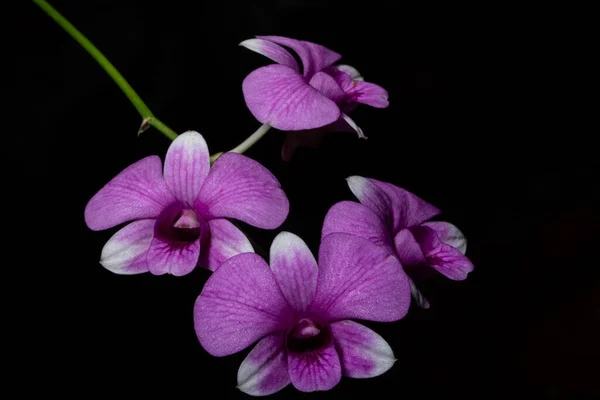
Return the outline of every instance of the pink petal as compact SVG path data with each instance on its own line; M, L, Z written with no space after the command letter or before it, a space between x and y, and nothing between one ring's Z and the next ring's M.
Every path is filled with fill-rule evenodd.
M148 265L146 259L146 255L153 237L155 220L150 219L134 221L118 231L111 237L102 250L100 264L104 267L112 272L125 275L142 273L148 271Z
M345 122L346 122L348 126L352 128L352 130L356 132L359 138L363 139L367 139L366 135L364 133L360 127L346 114L342 112L341 117Z
M342 201L331 207L327 213L323 225L321 238L333 233L346 233L358 236L368 240L380 246L388 247L389 251L393 253L390 234L381 220L371 209L360 203L348 201Z
M207 222L210 228L210 235L209 244L207 249L202 248L201 260L200 264L214 272L219 266L230 258L238 254L249 252L255 252L247 237L234 225L225 219L215 219Z
M245 156L234 153L225 153L218 158L213 165L196 201L195 207L206 219L223 218L234 218L263 229L275 229L285 221L289 211L289 202L278 181L267 169L257 162Z
M263 337L288 325L291 310L280 290L273 274L266 262L259 256L253 253L244 253L231 258L221 265L209 278L195 304L194 311L194 325L197 336L202 346L213 356L224 356L238 352Z
M389 106L388 96L388 92L384 89L376 84L354 80L350 88L346 92L350 99L350 101L369 105L378 108L385 108Z
M428 263L419 244L409 229L404 229L398 232L394 238L394 242L396 253L399 258L402 265L405 269L410 270L414 267L421 266Z
M463 233L454 225L450 223L446 222L440 222L437 221L433 222L427 222L422 225L427 226L435 230L438 236L442 242L447 244L459 250L462 254L466 254L467 243L466 239Z
M370 378L383 374L391 368L396 360L392 350L388 343L379 335L370 329L358 323L347 320L343 320L330 325L336 348L340 357L343 375L354 378Z
M300 353L288 352L288 370L290 379L295 388L304 392L322 391L329 390L338 384L341 379L341 369L340 360L334 346L333 340L330 339L327 345L318 350Z
M440 210L411 193L403 189L388 183L356 176L352 176L347 179L350 189L361 202L374 211L387 223L391 223L392 231L396 233L407 227L418 225L440 213Z
M285 351L284 336L281 332L267 336L260 341L247 356L240 366L237 377L238 384L237 388L243 392L253 396L265 396L276 392L282 389L290 383L287 362L287 357Z
M419 244L429 264L439 272L445 276L453 280L463 280L467 278L467 274L472 271L474 267L470 260L458 250L451 246L442 242L434 229L424 226L411 228L411 231Z
M335 68L340 71L345 73L347 75L353 80L363 81L364 79L361 75L357 69L349 65L342 64L333 67L331 68Z
M250 111L257 120L284 131L292 131L316 128L326 125L337 120L340 115L339 107L334 102L323 95L316 89L309 85L302 76L292 69L286 66L273 64L255 70L244 79L242 86L245 101Z
M334 79L329 75L323 72L317 72L310 80L310 85L316 89L322 94L333 101L338 104L345 100L346 94Z
M277 36L257 36L258 38L266 40L291 48L297 53L301 60L304 68L304 76L310 79L314 74L331 65L340 59L341 55L328 49L321 45L305 41L298 40Z
M239 45L245 47L250 50L258 53L274 61L279 64L287 66L300 73L300 68L291 54L284 48L272 42L261 39L249 39L240 43Z
M210 167L210 157L207 145L203 137L198 133L191 130L180 135L171 143L166 156L164 171L165 182L175 197L180 201L190 207L192 206L209 171Z
M394 321L403 317L408 310L410 302L410 287L408 279L404 273L398 259L385 248L353 235L339 233L327 235L321 242L319 253L319 273L316 294L311 309L317 314L329 320L353 318L376 321Z
M200 253L200 237L193 242L187 243L173 242L155 235L150 245L147 256L148 266L151 273L155 275L160 275L169 273L175 276L182 276L191 272L197 265Z
M130 220L150 218L157 218L162 210L175 200L163 180L161 159L157 156L149 156L129 166L114 178L92 197L85 209L85 220L88 227L93 230L101 230L109 228Z
M305 311L312 301L314 297L317 281L318 270L316 260L305 242L297 236L288 232L282 232L275 237L270 249L270 266L282 292L288 302L292 308L299 312Z

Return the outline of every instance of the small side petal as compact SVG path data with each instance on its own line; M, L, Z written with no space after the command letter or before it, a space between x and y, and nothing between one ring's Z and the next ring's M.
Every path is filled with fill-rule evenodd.
M462 254L466 254L467 245L467 241L463 233L454 225L450 223L446 222L438 221L432 222L427 222L422 225L427 226L435 230L438 236L442 242L447 244L459 250Z
M204 349L213 356L223 356L235 353L247 347L261 338L286 326L291 310L281 292L273 274L266 262L259 256L253 253L244 253L230 258L215 271L207 281L194 306L194 325L197 336Z
M390 252L394 252L391 246L391 239L388 231L381 220L371 209L360 203L349 201L341 201L332 206L327 213L325 217L322 229L322 238L333 233L343 233L352 234L368 240L378 245L390 248Z
M343 113L342 112L341 116L344 121L357 133L358 137L363 139L367 139L367 137L362 130L347 114Z
M157 218L161 211L175 200L166 185L162 176L162 164L159 156L149 156L131 165L120 173L93 196L86 206L84 215L87 226L93 230L100 230L107 229L127 221L138 219Z
M346 98L346 94L334 79L334 78L327 74L323 72L317 72L310 80L309 84L316 89L322 94L333 101L337 104L341 103Z
M282 389L290 383L287 362L287 357L285 351L284 335L281 333L277 333L264 338L255 346L242 363L239 368L237 378L238 384L237 388L247 394L254 396L264 396L272 394Z
M203 137L199 133L192 131L188 131L178 136L171 144L166 155L164 171L164 179L172 194L180 201L190 207L192 206L209 171L210 167L210 157L207 145Z
M327 235L321 242L319 253L319 273L316 294L311 309L320 315L327 316L329 320L349 319L353 318L385 322L401 319L407 313L410 303L410 285L398 259L385 248L374 244L362 238L352 235L339 233Z
M340 360L335 348L333 340L330 339L329 343L321 349L303 353L298 353L288 352L288 368L290 380L296 389L305 392L322 391L329 390L338 384L341 379L341 365Z
M310 79L314 74L325 68L330 66L340 59L341 55L321 45L305 41L298 40L277 36L258 36L258 38L264 39L293 49L297 53L301 60L304 68L304 76Z
M114 273L126 275L143 273L148 271L148 265L146 259L146 255L153 237L155 220L148 219L135 221L127 225L114 234L105 245L102 250L100 264L107 269Z
M372 106L376 108L385 108L389 106L388 96L388 92L382 87L372 83L355 80L351 86L346 92L351 101Z
M208 221L210 229L210 237L209 244L207 249L202 248L200 265L214 271L222 264L230 258L238 254L250 252L255 252L247 237L234 225L225 219L216 219Z
M255 118L262 123L268 124L278 129L286 131L293 131L317 128L333 122L339 118L340 112L335 102L322 95L318 90L308 84L302 76L292 69L286 66L273 64L257 69L249 74L242 83L242 88L246 104Z
M264 56L274 61L279 64L287 66L300 73L300 68L292 55L287 50L275 43L265 40L255 38L257 39L249 39L242 42L239 45Z
M410 270L415 267L427 264L427 261L419 244L409 229L403 229L394 236L394 244L396 251L401 263L406 270Z
M442 242L434 229L425 226L411 228L412 233L419 244L429 264L439 272L450 279L455 280L463 280L467 278L467 274L472 271L474 267L470 260L455 248Z
M361 75L357 69L349 65L342 64L334 67L343 72L347 74L351 79L359 81L363 81L364 79Z
M316 260L305 242L298 236L288 232L281 232L274 239L270 249L270 266L283 294L292 308L299 312L305 311L312 301L314 297L317 281L318 269Z
M200 253L200 238L194 241L189 243L171 242L155 235L150 245L147 255L148 267L151 273L155 275L161 275L169 273L175 276L182 276L191 272L197 265Z
M285 221L289 211L289 202L278 181L275 176L259 163L245 156L234 153L225 153L218 158L213 165L196 201L195 208L205 219L224 218L234 218L263 229L275 229Z
M379 335L370 329L358 323L348 320L344 320L331 324L331 330L338 353L341 361L342 371L343 375L354 378L369 378L381 375L390 369L396 361L392 350L388 343Z

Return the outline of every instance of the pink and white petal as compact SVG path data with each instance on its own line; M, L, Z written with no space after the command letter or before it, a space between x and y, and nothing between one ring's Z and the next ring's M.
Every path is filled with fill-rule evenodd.
M317 72L310 80L309 84L316 89L322 94L337 104L345 100L346 94L334 79L334 78L324 72Z
M242 42L239 45L264 56L274 61L279 64L287 66L301 74L300 68L292 55L284 48L275 43L266 40L254 38L256 39L249 39Z
M149 156L131 165L116 176L91 198L86 206L84 214L86 225L93 230L102 230L110 228L127 221L138 219L157 218L162 210L175 200L164 181L162 174L162 164L159 156Z
M437 234L441 241L459 250L462 254L466 254L467 241L463 233L454 225L450 223L441 221L436 221L432 222L427 222L423 223L423 225L431 228L436 231Z
M155 275L160 275L169 273L175 276L182 276L191 272L197 265L200 254L200 238L191 243L173 242L159 236L155 235L149 247L147 255L148 267L151 273Z
M346 233L355 235L368 240L380 246L387 247L392 254L394 250L391 244L391 240L390 233L381 220L371 209L360 203L349 201L341 201L332 206L327 213L324 220L321 237L323 238L328 235L334 233Z
M188 131L178 136L171 144L167 152L164 169L164 179L172 194L180 201L190 207L193 206L195 200L210 169L210 157L207 145L203 137L199 133L192 131Z
M455 280L463 280L467 278L468 273L472 271L474 267L470 260L455 248L442 242L435 231L431 227L422 226L411 228L411 231L419 244L429 264L439 272L450 279Z
M322 391L329 390L338 384L341 379L342 372L340 360L332 339L330 339L328 344L320 349L312 351L300 353L288 352L287 356L289 377L292 383L296 389L305 392Z
M354 80L360 81L364 81L364 79L361 75L357 69L349 65L341 64L334 67L336 68L340 71L344 72Z
M358 137L363 139L367 139L367 137L362 130L347 114L343 113L342 112L341 117L356 133L357 133Z
M220 218L208 221L210 229L210 238L208 247L201 250L201 260L200 264L205 267L214 272L218 267L230 258L238 254L250 252L255 252L246 235L242 232L233 224L228 220Z
M394 236L394 244L397 256L399 257L401 263L405 270L412 270L412 268L425 265L427 262L426 258L419 244L409 229L403 229Z
M411 295L414 301L419 308L428 309L430 308L430 304L427 298L424 297L420 291L416 286L413 280L411 278L410 282L411 288Z
M341 55L321 45L305 41L298 40L277 36L257 36L258 38L266 40L291 48L297 53L301 60L304 68L304 76L310 79L314 74L325 68L330 66L341 58Z
M340 112L338 107L334 102L323 95L316 89L305 82L305 78L289 67L281 65L274 64L259 68L249 74L244 80L242 86L245 101L249 109L255 118L262 123L268 124L278 129L286 131L293 131L316 128L326 125L338 119Z
M392 202L392 208L394 211L394 222L395 232L407 227L416 226L441 213L439 209L420 198L414 194L404 189L388 183L369 178L370 181L374 183L386 193Z
M117 274L127 275L148 272L148 266L146 258L146 254L150 246L154 233L155 220L149 219L135 221L127 225L115 233L108 241L102 249L100 264L107 269Z
M223 356L235 353L247 347L261 338L271 333L285 328L290 322L293 312L281 292L270 268L261 257L253 253L243 253L229 259L216 270L207 281L194 306L194 325L197 336L204 349L213 356Z
M258 162L237 153L225 153L218 158L213 165L196 201L195 208L205 219L224 218L234 218L259 228L266 229L275 229L285 221L289 211L289 202L276 177Z
M275 237L270 248L270 266L282 292L289 304L295 311L304 312L313 300L316 288L318 272L317 262L305 242L298 236L288 232L282 232Z
M354 378L369 378L381 375L390 369L396 361L392 350L388 343L378 334L361 324L348 320L341 320L330 325L336 348L341 361L342 371L342 375Z
M254 396L264 396L272 394L282 389L290 383L287 362L287 356L285 350L285 339L283 333L277 333L265 337L255 346L241 364L237 375L238 389L247 394Z
M386 228L393 230L395 217L394 213L400 213L406 208L396 205L397 209L392 209L392 201L384 191L377 185L369 179L358 176L351 176L346 179L349 187L352 192L361 203L373 211L381 220Z
M399 320L407 313L410 303L410 285L398 259L384 247L376 245L367 240L354 235L338 233L328 235L322 239L319 254L319 273L316 293L311 310L329 320L350 319L352 318L385 322Z
M388 92L382 87L372 83L359 81L355 80L351 86L345 93L350 97L351 101L372 106L376 108L385 108L389 106L388 96Z

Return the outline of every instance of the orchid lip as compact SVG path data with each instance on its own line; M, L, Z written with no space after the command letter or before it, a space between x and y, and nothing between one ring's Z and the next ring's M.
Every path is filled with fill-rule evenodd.
M185 208L180 202L175 202L166 208L160 215L157 220L155 227L155 235L172 242L185 243L191 243L196 241L202 235L203 227L206 223L201 216L197 214L193 209Z
M288 351L295 353L302 353L314 351L324 347L330 342L331 334L328 325L321 324L310 318L301 318L288 333L286 342Z

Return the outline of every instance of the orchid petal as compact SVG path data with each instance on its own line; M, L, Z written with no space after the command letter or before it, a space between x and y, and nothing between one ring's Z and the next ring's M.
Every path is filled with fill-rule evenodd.
M409 229L403 229L394 236L394 244L397 256L399 257L401 263L406 270L409 270L417 266L421 266L428 263L419 244Z
M239 45L264 56L274 61L279 64L287 66L300 73L300 68L292 55L284 48L275 43L261 39L249 39L240 43Z
M336 348L341 361L342 371L343 375L354 378L369 378L381 375L390 369L396 361L392 350L388 343L378 334L365 326L355 322L347 320L343 320L334 323L330 325Z
M291 48L297 53L301 60L304 68L304 76L310 79L314 74L333 64L341 58L341 55L321 45L305 41L298 40L277 36L257 36L258 38L266 40Z
M367 139L367 137L362 130L347 114L343 113L342 112L341 116L344 121L357 133L358 137L363 139Z
M210 228L210 238L208 248L202 250L201 259L201 265L214 272L219 266L230 258L238 254L249 252L255 252L246 235L239 230L235 225L225 219L215 219L207 222Z
M335 348L333 340L330 339L328 343L323 347L317 350L307 352L297 353L288 351L287 362L288 360L288 370L290 379L295 388L303 392L322 391L329 390L338 384L341 379L341 367L340 360Z
M277 333L268 336L264 338L255 346L242 363L239 368L237 378L238 384L237 388L243 392L253 396L265 396L276 392L282 389L290 383L287 364L287 357L285 351L285 339L283 334Z
M162 210L175 200L164 182L162 175L162 164L159 156L149 156L131 165L116 176L91 198L85 209L85 220L88 227L93 230L103 230L131 220L150 218L157 218Z
M239 154L233 153L225 153L218 158L213 165L196 201L195 207L206 219L223 218L234 218L259 228L266 229L275 229L285 221L289 211L289 202L276 177L258 162Z
M259 256L253 253L244 253L231 258L221 265L209 278L195 304L194 311L194 325L197 336L204 349L213 356L224 356L238 352L268 334L282 328L286 323L291 310L280 290L273 274L266 262Z
M446 222L438 221L430 222L423 223L423 226L427 226L435 230L438 236L442 242L447 244L459 250L462 254L466 254L467 241L463 233L454 225L450 223Z
M380 246L388 247L392 253L393 251L390 245L391 239L388 231L381 220L371 209L360 203L349 201L341 201L332 206L327 213L323 225L321 238L333 233L346 233L355 235L368 240Z
M346 94L334 79L329 75L323 72L317 72L310 80L309 84L316 89L323 95L335 102L337 104L341 103L346 97Z
M319 273L316 293L311 309L320 314L328 316L329 320L353 318L386 322L401 319L408 310L410 302L410 285L398 259L386 249L354 235L338 233L328 235L322 239L319 254Z
M349 76L352 80L363 81L364 81L364 79L361 75L357 69L349 65L341 64L334 67L338 69L339 71L343 72Z
M349 187L352 192L358 199L361 203L371 209L381 220L384 225L390 230L393 228L394 216L394 212L391 201L386 193L382 190L373 182L366 178L358 176L349 176L346 180ZM402 212L405 208L400 206L397 212Z
M313 255L307 245L300 237L288 232L281 232L274 239L270 249L270 266L282 292L288 302L292 308L299 312L304 312L313 300L316 288L318 271L317 263Z
M316 128L326 125L338 119L340 115L339 107L334 102L323 95L316 89L305 82L305 78L287 66L273 64L257 69L249 74L244 80L242 86L245 101L249 109L255 118L262 123L268 124L278 129L286 131L293 131Z
M410 229L422 250L430 265L443 275L453 280L463 280L467 278L467 274L472 271L474 267L470 260L457 249L449 245L442 242L434 229L426 226L418 226Z
M362 82L355 80L346 92L351 101L368 105L377 108L385 108L389 106L388 93L384 88L375 84L367 82Z
M146 255L153 237L155 220L149 219L135 221L127 225L118 231L111 237L102 250L100 264L107 269L114 273L127 275L148 272L148 265L146 259Z
M171 143L166 156L164 170L164 179L172 194L180 201L190 207L193 206L195 200L210 169L210 157L207 145L203 137L198 133L191 130L180 135Z
M182 276L191 272L197 265L200 253L200 237L193 242L187 243L173 242L159 236L154 235L147 254L148 267L151 273L155 275L160 275L169 273L175 276Z

